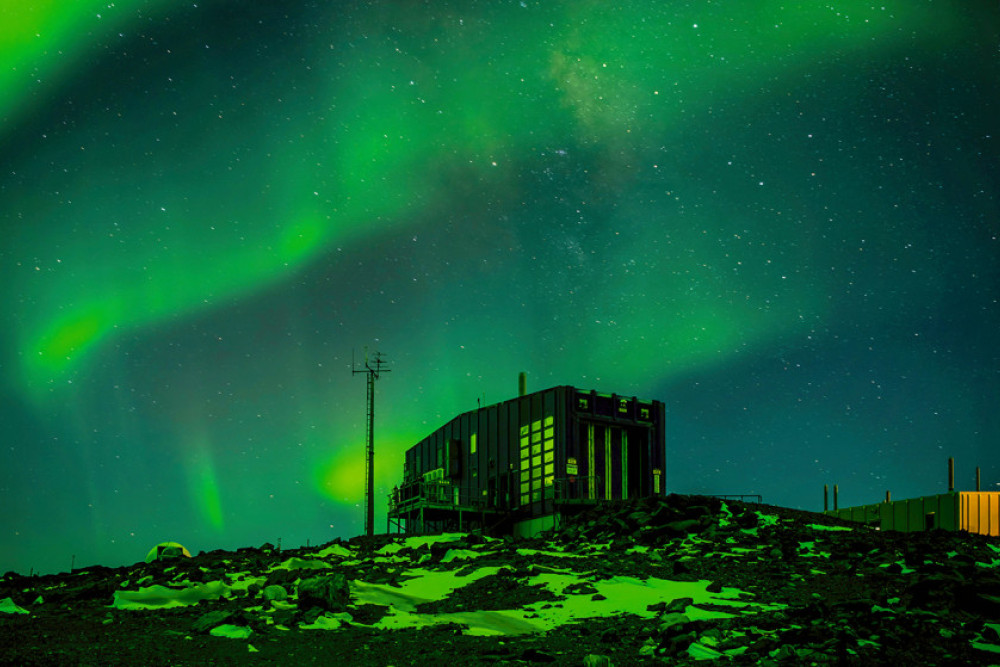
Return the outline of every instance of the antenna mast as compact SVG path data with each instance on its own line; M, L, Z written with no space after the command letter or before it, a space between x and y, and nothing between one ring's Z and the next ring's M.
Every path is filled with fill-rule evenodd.
M366 504L365 533L370 539L374 533L374 445L375 383L381 372L390 372L380 353L376 351L370 359L366 349L364 369L355 369L352 355L352 375L364 372L367 376L367 403L366 426L366 471L365 486Z

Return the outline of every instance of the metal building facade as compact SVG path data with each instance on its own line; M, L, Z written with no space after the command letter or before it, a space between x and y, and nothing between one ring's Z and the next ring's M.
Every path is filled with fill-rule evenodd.
M903 532L911 532L936 529L957 530L992 536L1000 536L1000 492L951 492L923 497L837 509L825 513L841 518L876 526L883 530L895 530Z
M409 449L405 455L403 481L389 499L389 527L414 533L451 529L467 530L473 528L502 532L529 525L529 531L550 525L563 512L604 501L664 494L664 405L660 402L580 390L570 386L559 386L460 414Z

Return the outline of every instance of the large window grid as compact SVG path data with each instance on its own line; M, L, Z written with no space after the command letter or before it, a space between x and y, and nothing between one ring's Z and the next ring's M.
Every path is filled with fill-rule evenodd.
M547 489L544 495L551 495L551 489L554 485L555 462L554 457L554 417L550 415L541 420L536 420L520 426L520 496L522 505L540 501L543 496L543 489Z

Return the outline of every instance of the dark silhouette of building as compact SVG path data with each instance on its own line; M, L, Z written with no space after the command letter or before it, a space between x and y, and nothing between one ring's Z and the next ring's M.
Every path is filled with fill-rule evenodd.
M451 530L479 530L494 534L532 535L557 525L562 516L602 502L665 494L665 471L664 403L559 386L526 395L522 376L519 397L459 415L406 451L402 481L389 498L389 532L424 533Z

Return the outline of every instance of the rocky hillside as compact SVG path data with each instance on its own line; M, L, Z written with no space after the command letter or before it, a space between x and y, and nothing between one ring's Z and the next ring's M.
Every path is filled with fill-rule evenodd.
M883 533L816 514L701 497L675 495L591 509L543 538L517 541L457 534L330 543L317 548L279 551L270 545L112 569L95 567L67 574L28 578L9 572L0 581L0 663L24 665L113 664L249 664L436 665L457 660L464 664L632 665L636 664L941 665L1000 664L1000 542L994 538L941 532L911 534Z

